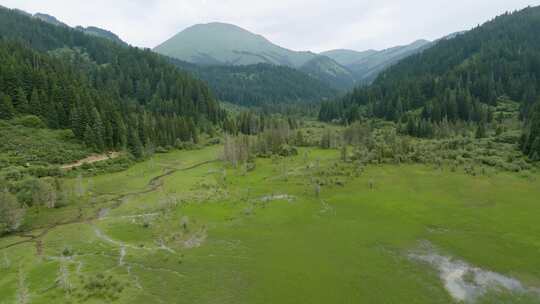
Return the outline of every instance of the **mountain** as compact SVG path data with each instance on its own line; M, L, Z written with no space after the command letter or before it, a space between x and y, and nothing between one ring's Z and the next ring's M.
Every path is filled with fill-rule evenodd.
M55 17L47 14L39 13L37 13L32 16L35 18L54 25L59 26L69 27L68 25L60 21Z
M262 104L297 103L316 102L337 96L337 87L343 87L339 84L332 84L322 81L317 73L324 73L324 71L311 71L311 75L301 72L302 68L309 71L310 61L320 56L307 52L294 52L273 44L260 35L253 34L237 26L223 23L212 23L192 26L178 34L154 49L157 52L180 61L175 62L180 68L190 71L197 77L207 82L220 100L244 106L261 106ZM333 65L340 66L336 63L329 63L330 69Z
M360 52L352 50L344 49L338 49L336 50L332 50L320 53L320 55L326 56L334 60L343 66L347 66L352 64L374 54L379 52L375 50L369 50Z
M333 87L343 91L347 90L354 86L356 81L354 75L346 68L338 64L330 58L325 56L317 56L310 60L300 67L300 71L304 72L312 77L317 79L325 83L329 84Z
M357 88L336 102L329 102L322 105L319 118L325 121L339 119L348 122L360 119L362 115L373 116L407 124L406 131L412 135L422 134L418 130L423 129L430 124L443 124L461 122L469 122L482 126L493 121L493 109L500 100L512 100L520 103L522 116L526 118L532 116L529 128L522 141L522 150L532 157L535 151L540 156L540 116L537 111L530 111L540 99L540 48L540 7L531 7L512 13L507 13L469 31L457 34L453 38L441 39L430 48L404 59L381 73L371 86Z
M186 29L154 48L158 53L184 61L200 65L240 66L263 63L293 67L321 81L325 82L334 88L342 91L350 89L360 83L368 83L374 80L380 72L404 58L429 47L431 43L424 40L417 41L409 45L396 47L381 51L370 50L362 52L347 50L334 50L317 54L310 52L303 52L293 51L274 44L262 36L250 32L235 25L222 23L197 24Z
M123 45L129 45L121 39L115 34L107 30L92 26L87 27L85 28L81 26L77 26L76 29L81 31L89 35L92 35L98 37L104 38Z
M69 129L75 138L96 152L127 149L136 157L142 157L153 147L175 146L187 142L197 142L199 130L206 130L223 122L227 115L215 99L206 84L179 69L162 56L149 51L123 45L89 35L69 27L53 25L12 10L0 9L0 66L2 70L0 81L0 119L26 119L34 125L46 126L51 129Z
M350 72L335 61L328 59L320 58L321 56L311 52L300 52L289 50L274 44L262 36L253 33L234 25L222 23L211 23L195 25L184 30L153 49L158 53L184 61L200 65L242 66L262 63L292 67L304 71L308 71L311 76L322 80L326 79L333 80L345 79L345 83L327 82L333 87L339 89L351 87ZM323 61L325 66L320 66Z
M297 67L301 66L311 59L318 55L308 52L296 52L283 48L272 43L263 37L252 33L235 25L222 23L210 23L195 25L184 30L155 48L156 52L185 61L197 64L206 65L247 65L251 64L264 63Z
M383 71L390 66L407 57L422 51L430 47L432 43L426 40L419 40L407 45L394 47L380 51L368 50L370 51L359 52L348 50L335 50L322 53L324 55L333 59L347 68L354 76L358 83L370 83Z
M122 40L115 34L107 30L92 26L86 27L78 26L74 28L89 35L103 38L108 39L114 42L124 45L129 45ZM42 21L56 26L67 27L71 27L53 16L47 14L41 13L37 13L33 15L21 10L16 9L12 10L22 14ZM0 8L8 9L7 8L0 6Z

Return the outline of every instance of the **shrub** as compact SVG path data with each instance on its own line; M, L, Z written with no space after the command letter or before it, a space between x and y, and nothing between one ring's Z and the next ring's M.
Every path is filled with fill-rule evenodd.
M33 115L27 115L15 119L11 122L15 125L19 125L30 128L38 129L42 129L46 128L46 124L38 117Z
M285 157L294 156L298 155L298 150L294 147L284 144L285 145L281 145L278 154L281 156Z

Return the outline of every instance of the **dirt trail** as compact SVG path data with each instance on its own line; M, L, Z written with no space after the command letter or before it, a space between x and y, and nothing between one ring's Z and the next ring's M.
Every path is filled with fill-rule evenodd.
M92 155L86 158L80 160L74 163L62 165L61 168L64 169L68 170L74 168L79 167L85 164L89 164L106 160L113 159L114 159L122 155L120 152L111 152L109 153L96 155Z
M113 209L120 207L125 199L129 197L140 195L156 191L162 186L164 178L178 172L187 171L212 163L219 161L217 160L209 160L203 162L197 163L187 167L181 168L170 168L164 173L151 179L150 180L147 185L147 189L127 193L116 196L105 202L106 203L117 202L113 205ZM99 220L99 215L102 209L99 209L95 216L88 218L78 218L62 222L58 222L45 227L36 227L31 230L23 232L18 235L27 239L12 243L2 247L0 249L1 250L27 243L34 242L37 244L52 230L58 227L79 223L90 223L94 220ZM39 235L28 235L29 232L41 230L44 229Z

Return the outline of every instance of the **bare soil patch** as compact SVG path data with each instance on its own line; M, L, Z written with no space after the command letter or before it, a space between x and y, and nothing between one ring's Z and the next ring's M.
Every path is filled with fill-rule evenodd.
M92 155L86 158L80 160L74 163L62 165L61 168L67 170L82 166L81 165L94 163L107 160L116 158L122 155L122 153L118 152L108 152L110 153Z

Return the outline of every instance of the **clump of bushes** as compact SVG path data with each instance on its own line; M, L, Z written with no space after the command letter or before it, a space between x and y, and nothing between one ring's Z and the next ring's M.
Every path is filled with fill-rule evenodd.
M105 275L103 273L99 273L89 276L85 276L81 278L81 282L82 288L75 295L85 301L92 299L104 300L108 302L116 301L119 298L125 287L122 283L111 275Z
M45 123L38 117L33 115L27 115L25 116L19 117L12 120L12 124L16 126L23 126L29 128L39 129L43 129L47 127Z

